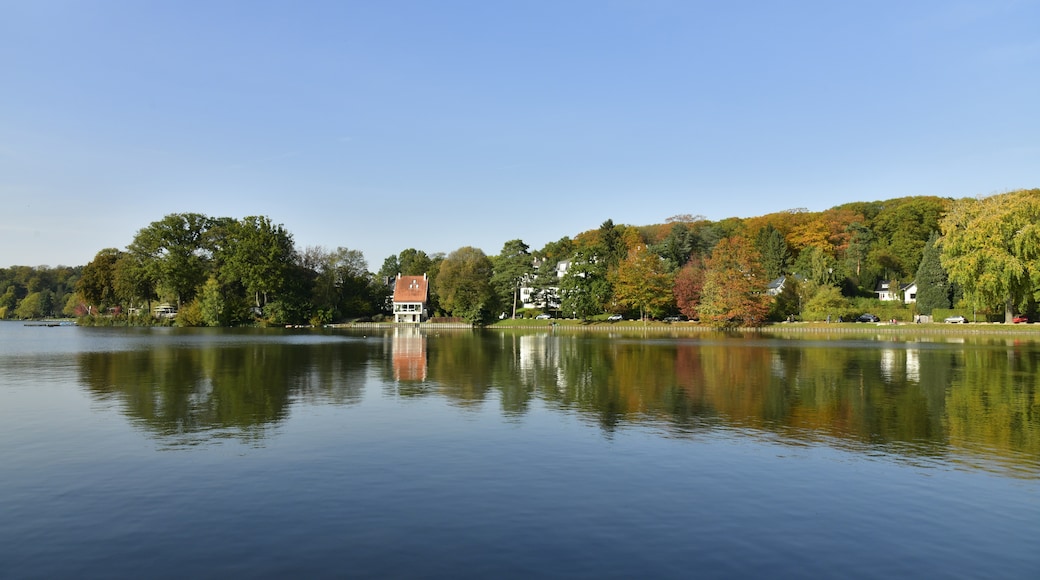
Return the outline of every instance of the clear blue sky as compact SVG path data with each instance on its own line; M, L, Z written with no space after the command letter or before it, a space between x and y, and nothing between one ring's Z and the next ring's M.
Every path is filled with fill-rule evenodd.
M650 224L684 212L717 219L912 195L975 196L1040 185L1040 1L920 1L470 0L270 1L0 0L0 265L84 265L103 247L125 248L137 230L175 211L234 217L266 215L293 233L297 244L361 249L374 271L387 256L412 246L430 253L471 245L496 255L506 240L521 238L534 248L603 223Z

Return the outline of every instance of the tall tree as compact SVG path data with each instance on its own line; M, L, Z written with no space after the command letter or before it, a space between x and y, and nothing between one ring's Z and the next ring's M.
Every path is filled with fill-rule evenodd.
M673 277L669 272L668 262L644 246L638 246L629 253L628 258L620 263L613 277L614 297L616 301L627 308L639 311L641 320L645 320L646 316L659 317L673 302L672 297Z
M519 239L506 241L500 254L492 259L494 270L492 283L498 295L500 303L512 309L512 318L516 318L516 307L521 283L531 278L534 272L534 265L532 257L529 251L529 246Z
M203 238L211 218L195 213L170 214L138 231L128 248L141 262L155 290L174 298L178 306L192 299L206 277L209 255L203 245Z
M679 311L689 319L695 319L699 317L698 311L704 286L705 272L703 260L699 258L693 258L676 274L674 283L673 292Z
M603 262L608 270L615 268L627 255L627 247L625 243L623 233L620 227L615 225L611 219L607 219L599 228L597 240L597 258Z
M779 278L785 271L790 255L786 241L782 233L770 224L760 230L756 238L756 247L761 257L763 269L766 277L772 280Z
M765 292L767 281L761 269L759 256L751 243L740 237L732 237L719 241L706 264L706 274L699 313L702 321L706 321L715 326L741 325L746 326L759 326L765 322L770 306L770 298Z
M467 246L454 251L447 256L440 265L437 280L437 285L441 306L454 316L459 316L470 322L477 323L489 321L492 310L495 306L495 298L491 283L493 268L491 261L480 249Z
M432 265L432 259L423 251L412 248L408 248L399 253L399 259L400 274L408 276L417 276L429 273Z
M116 264L123 254L120 250L109 248L100 251L95 255L94 259L85 266L77 284L77 290L88 305L96 306L102 313L107 307L117 305L119 301L115 287L116 271Z
M988 306L1003 305L1006 323L1012 323L1016 304L1025 299L1032 289L1040 287L1040 189L1017 191L981 199L966 199L955 202L940 224L943 236L941 262L951 281L961 286L967 298Z
M601 313L610 295L610 290L605 266L594 254L587 250L579 250L575 255L567 272L560 281L560 288L561 310L572 315L577 318L587 319L593 315Z
M249 216L230 227L227 242L223 250L224 263L221 273L225 282L238 281L252 297L257 308L262 308L270 298L270 294L279 292L286 284L286 277L295 258L295 251L291 234L280 224L274 224L265 216Z
M923 251L921 262L917 270L915 281L917 285L916 308L921 314L930 315L935 308L950 308L951 287L946 273L941 264L941 251L939 247L939 237L937 232L933 232Z
M660 243L653 247L654 251L663 258L668 260L671 269L676 270L687 262L695 248L697 241L686 222L677 221L672 226L668 234Z

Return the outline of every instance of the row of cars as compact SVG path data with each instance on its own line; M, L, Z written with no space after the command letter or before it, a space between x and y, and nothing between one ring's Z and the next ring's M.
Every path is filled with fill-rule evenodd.
M956 315L944 319L944 323L967 323L968 321L964 316ZM1028 317L1024 315L1018 315L1014 317L1012 321L1014 324L1029 323Z
M963 315L955 315L953 316L947 317L942 321L945 323L968 323L968 320ZM880 318L872 314L864 314L857 318L857 322L880 322ZM1013 323L1017 324L1030 322L1026 315L1018 315L1013 318Z

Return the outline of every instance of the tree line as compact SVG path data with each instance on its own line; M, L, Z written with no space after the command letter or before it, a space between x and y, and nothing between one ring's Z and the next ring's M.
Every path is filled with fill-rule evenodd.
M1015 313L1035 313L1040 287L1040 188L977 198L958 199L924 196L845 204L819 212L795 209L754 217L713 221L687 214L673 216L660 225L634 226L605 221L600 227L532 249L520 239L507 241L496 256L467 245L445 255L409 248L386 258L377 273L370 272L362 252L346 248L296 247L290 232L266 217L216 218L194 213L171 214L139 230L125 249L103 249L84 267L0 269L0 318L76 315L96 322L125 320L151 323L155 304L168 303L177 309L177 325L318 324L356 319L377 319L389 313L392 280L397 274L429 276L431 312L479 323L533 313L520 305L521 288L528 288L534 302L555 316L589 319L609 313L648 319L679 315L720 326L762 324L770 320L851 316L868 309L879 280L898 286L915 280L919 288L914 313L929 314L936 308L964 308L976 313L1002 314L1008 322ZM775 296L766 291L771 281L785 277L782 291Z

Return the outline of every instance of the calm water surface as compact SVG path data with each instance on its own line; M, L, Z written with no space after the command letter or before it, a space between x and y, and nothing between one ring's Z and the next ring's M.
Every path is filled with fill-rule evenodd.
M221 577L671 577L1040 578L1040 343L1001 338L804 337L660 336L441 331L221 330L47 328L0 322L0 578Z

